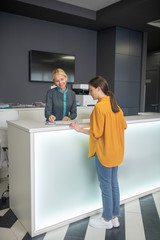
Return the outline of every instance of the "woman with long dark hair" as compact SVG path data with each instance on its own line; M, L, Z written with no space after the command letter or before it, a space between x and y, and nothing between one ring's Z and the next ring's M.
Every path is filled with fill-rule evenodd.
M93 227L98 228L112 229L114 227L119 227L120 223L119 222L118 217L120 213L120 197L118 181L118 165L122 164L124 153L124 131L127 127L121 108L117 104L116 99L113 93L109 89L108 83L106 79L100 76L98 76L89 81L89 93L94 100L98 99L98 102L96 104L90 117L90 129L81 128L78 124L72 123L70 126L78 132L89 134L89 153L88 157L92 157L95 156L95 162L96 170L100 184L100 186L102 193L103 212L101 218L91 220L89 224Z

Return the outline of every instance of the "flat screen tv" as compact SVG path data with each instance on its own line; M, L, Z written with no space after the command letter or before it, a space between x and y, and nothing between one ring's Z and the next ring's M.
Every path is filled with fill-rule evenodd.
M61 68L65 71L68 76L68 78L67 82L72 83L75 81L75 57L74 55L48 52L39 51L35 50L31 50L30 52L29 50L29 59L30 81L35 82L53 82L52 78L52 74L53 70L57 68Z

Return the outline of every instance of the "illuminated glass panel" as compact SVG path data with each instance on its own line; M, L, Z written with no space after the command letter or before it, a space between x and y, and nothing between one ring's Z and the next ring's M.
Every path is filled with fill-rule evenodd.
M119 178L121 194L121 200L123 200L154 189L160 187L160 121L156 121L154 122L147 122L131 124L128 124L128 128L125 133L125 153L124 160L122 164L119 168Z
M102 207L100 190L95 170L94 158L88 159L88 147L89 137L86 135L80 134L72 130L64 130L62 131L58 131L35 133L34 141L35 147L35 230L38 230L84 214L93 211Z
M101 195L95 169L94 158L88 159L88 151L89 137L86 135L78 133L73 130L61 130L63 131L42 132L34 133L35 177L35 231L39 230L76 217L86 213L89 213L102 207L101 199ZM149 122L130 124L125 132L125 150L124 161L119 167L119 177L121 200L125 200L140 194L144 193L160 186L160 121L155 122Z

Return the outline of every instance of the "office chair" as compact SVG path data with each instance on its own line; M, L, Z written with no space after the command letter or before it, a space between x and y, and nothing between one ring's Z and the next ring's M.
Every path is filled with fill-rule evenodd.
M1 153L0 160L0 168L6 167L9 168L8 151L8 126L7 121L10 120L17 120L18 118L18 112L15 110L8 109L4 110L5 109L1 110L0 108L0 149ZM2 203L6 203L7 197L8 192L9 194L9 185L8 183L7 189L2 193L1 197L1 201ZM9 175L5 176L8 177L9 177Z
M8 147L2 147L1 145L1 167L3 167L3 162L5 161L7 163L7 167L9 167L8 154L7 153ZM8 192L9 194L9 185L8 183L7 189L2 193L1 198L2 203L6 203L7 197L6 196ZM9 178L9 175L8 176Z

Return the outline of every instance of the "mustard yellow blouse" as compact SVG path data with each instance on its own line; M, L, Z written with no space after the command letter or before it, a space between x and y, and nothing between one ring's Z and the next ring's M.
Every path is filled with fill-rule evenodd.
M110 96L105 96L98 101L94 108L92 113L90 117L89 146L89 153L88 157L91 157L95 155L95 152L97 155L99 160L103 166L108 167L113 167L117 166L122 163L124 155L124 131L127 127L126 121L125 121L122 110L121 110L119 106L120 111L118 113L114 113L111 108L110 100Z

